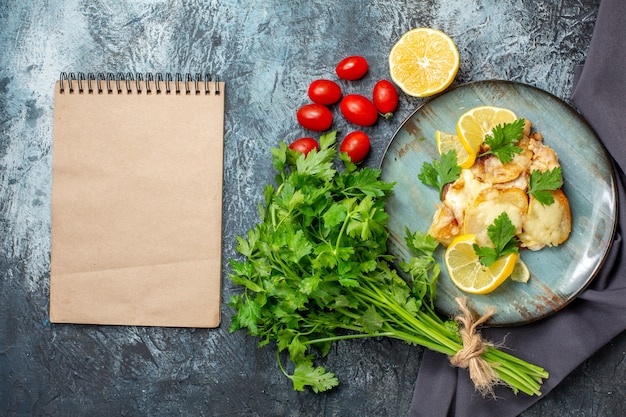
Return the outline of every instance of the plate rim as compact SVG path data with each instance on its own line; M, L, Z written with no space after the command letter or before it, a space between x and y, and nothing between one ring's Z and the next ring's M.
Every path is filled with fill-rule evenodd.
M584 283L578 290L572 293L557 307L543 313L521 321L502 323L495 323L488 320L482 326L487 327L514 327L529 324L548 317L558 312L575 300L580 294L586 290L595 279L604 265L612 248L618 228L619 206L619 193L617 187L617 173L614 160L607 148L595 130L579 111L570 103L550 92L536 86L518 81L501 79L484 79L471 81L455 85L438 94L424 100L408 115L404 119L393 133L387 143L377 167L382 174L385 161L394 140L404 128L409 121L424 108L441 96L466 88L470 88L478 84L491 85L497 84L512 86L516 88L532 89L541 94L546 95L571 111L581 124L588 128L608 162L610 187L613 199L612 211L614 216L610 233L607 237L608 242L603 250L601 257ZM449 313L439 311L439 313L447 314Z

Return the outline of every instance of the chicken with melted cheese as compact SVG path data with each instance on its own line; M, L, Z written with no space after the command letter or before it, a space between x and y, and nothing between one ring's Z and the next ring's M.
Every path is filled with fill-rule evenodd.
M523 150L515 156L512 161L504 164L494 155L488 155L477 159L473 166L462 170L458 179L445 187L442 202L438 206L428 233L447 247L454 238L462 234L471 233L477 235L477 244L490 247L491 243L486 230L502 212L506 212L516 229L516 234L522 247L535 251L547 246L555 246L564 242L569 236L571 229L571 215L568 199L560 188L552 192L554 204L544 205L528 194L530 173L536 170L543 172L560 166L556 152L544 143L542 135L537 132L531 133L532 124L526 120L523 135L516 145Z

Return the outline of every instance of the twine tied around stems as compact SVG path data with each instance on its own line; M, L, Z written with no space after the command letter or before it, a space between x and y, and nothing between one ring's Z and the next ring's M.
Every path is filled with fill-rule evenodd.
M493 388L501 382L497 374L490 364L485 361L481 356L488 348L494 346L491 342L483 340L477 329L480 325L487 321L495 312L495 308L491 308L482 316L475 320L468 306L465 298L457 297L455 300L460 307L461 313L454 318L460 325L459 332L462 338L463 346L457 353L449 358L451 364L464 369L468 369L470 377L476 389L484 396L490 395L493 396Z

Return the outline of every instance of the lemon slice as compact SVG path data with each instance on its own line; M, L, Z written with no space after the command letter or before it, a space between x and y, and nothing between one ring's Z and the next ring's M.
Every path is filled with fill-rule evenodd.
M476 158L476 155L471 148L467 147L459 138L459 137L453 134L436 130L436 140L438 151L440 155L448 152L451 150L456 150L457 164L462 168L469 168L473 165Z
M518 258L514 266L514 268L510 276L510 279L517 282L526 283L530 280L530 273L527 265L523 262L521 258Z
M389 55L389 63L390 75L395 84L407 94L416 97L427 97L445 90L453 81L458 71L460 59L457 47L449 36L438 30L430 28L416 28L405 33L392 48Z
M456 127L459 138L463 141L478 155L480 147L486 136L491 133L492 129L498 125L505 123L510 123L517 119L515 113L508 109L490 106L482 106L473 108L461 115L457 121Z
M503 256L490 266L486 267L480 263L479 259L474 250L473 245L476 241L475 235L471 234L466 234L455 238L445 251L444 258L445 264L452 282L462 291L475 294L486 294L491 292L503 283L511 274L518 258L520 254L516 253Z

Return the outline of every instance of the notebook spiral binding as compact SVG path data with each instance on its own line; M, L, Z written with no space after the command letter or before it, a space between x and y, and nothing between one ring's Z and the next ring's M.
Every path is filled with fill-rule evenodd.
M74 73L61 72L59 80L59 92L73 94L77 91L80 95L86 92L90 94L120 94L124 93L149 94L155 93L176 94L211 94L220 95L219 79L216 75L214 80L209 73L196 73L194 78L190 73L174 73L146 73L144 78L143 73L105 73L93 73L89 71L86 75L82 72Z

